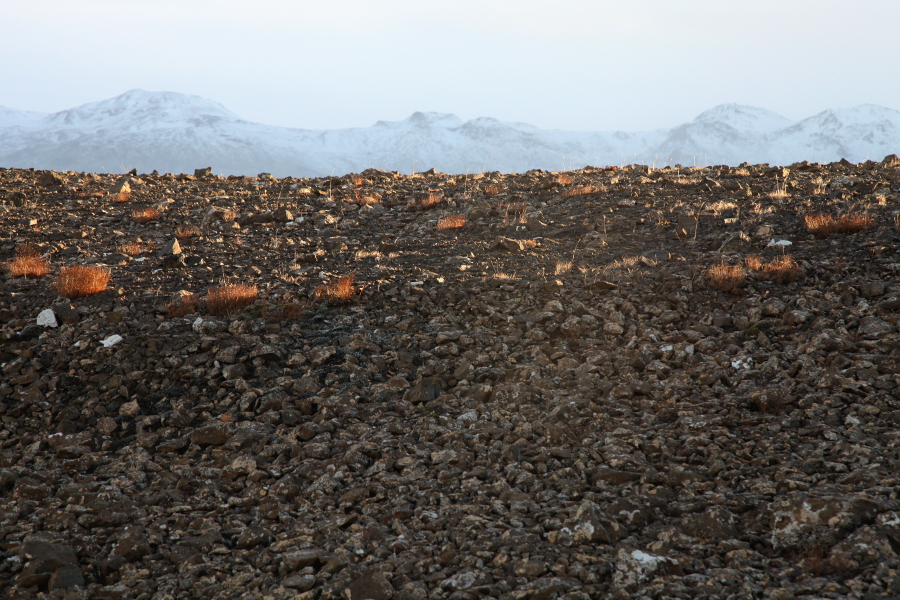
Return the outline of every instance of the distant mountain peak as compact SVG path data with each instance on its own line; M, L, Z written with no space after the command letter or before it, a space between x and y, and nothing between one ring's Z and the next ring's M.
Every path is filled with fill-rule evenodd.
M703 112L694 119L694 123L714 122L728 125L740 131L768 132L790 126L794 122L777 113L766 109L733 103L719 105Z

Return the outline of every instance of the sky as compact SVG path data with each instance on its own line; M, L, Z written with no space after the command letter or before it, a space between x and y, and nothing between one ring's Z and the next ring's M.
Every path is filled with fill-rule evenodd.
M484 116L529 123L542 128L591 131L638 131L678 125L719 104L732 102L770 109L794 120L826 110L868 103L899 109L900 1L885 0L757 0L742 2L734 0L324 0L0 0L0 107L53 112L112 97L134 88L192 94L215 100L245 119L271 125L316 129L372 126L377 120L400 121L415 111L450 112L465 120Z

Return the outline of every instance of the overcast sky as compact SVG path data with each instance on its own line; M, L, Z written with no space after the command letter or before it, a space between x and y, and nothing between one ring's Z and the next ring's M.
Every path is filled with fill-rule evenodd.
M454 113L464 119L485 116L568 130L645 130L677 125L716 105L733 102L767 108L795 120L828 109L871 103L899 109L900 3L896 0L619 0L419 0L0 0L0 106L50 112L112 97L134 88L194 94L217 101L244 118L266 124L308 128L367 127L381 120L401 120L416 110Z

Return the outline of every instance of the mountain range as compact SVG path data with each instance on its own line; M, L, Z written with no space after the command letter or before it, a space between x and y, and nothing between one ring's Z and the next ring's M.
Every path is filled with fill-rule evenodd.
M674 127L641 132L582 132L540 129L530 125L480 117L465 122L450 113L418 112L399 122L379 121L369 128L310 130L263 125L245 120L214 101L180 93L133 90L119 96L51 114L0 107L0 166L113 173L131 170L187 173L211 165L214 173L250 175L265 171L277 176L318 176L358 172L370 167L407 172L431 169L451 173L492 171L521 172L535 168L555 170L638 163L658 166L754 163L787 164L803 160L814 162L881 160L885 155L900 152L900 111L869 104L829 110L796 122L764 109L735 104L722 104L704 112L691 121Z

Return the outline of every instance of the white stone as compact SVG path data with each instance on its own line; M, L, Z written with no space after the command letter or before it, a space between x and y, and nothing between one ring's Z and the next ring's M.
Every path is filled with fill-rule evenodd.
M117 334L114 334L101 341L102 345L107 348L111 347L117 344L123 340L123 337Z
M55 313L52 309L45 309L38 314L36 323L38 326L49 327L57 327L58 325Z

